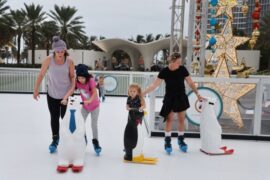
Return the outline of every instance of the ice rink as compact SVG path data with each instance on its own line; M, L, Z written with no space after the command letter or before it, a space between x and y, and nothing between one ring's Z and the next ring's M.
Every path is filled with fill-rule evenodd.
M105 180L109 179L118 180L219 180L270 180L270 142L262 141L223 140L223 144L235 149L234 155L222 156L208 156L200 152L200 139L187 138L186 141L189 146L188 153L183 153L178 150L176 139L173 139L173 153L169 156L165 153L163 148L164 142L163 138L146 138L145 143L145 155L158 157L159 161L156 165L148 165L125 163L123 161L123 134L127 119L127 112L125 109L126 98L118 97L107 97L106 102L102 103L99 120L99 136L100 144L103 148L100 157L96 156L93 150L92 144L88 143L84 170L80 173L76 174L69 170L66 174L60 174L56 172L57 160L57 154L49 154L48 147L51 141L51 136L49 114L45 95L41 95L40 101L35 101L31 95L11 94L0 94L0 112L1 116L0 127L0 180L59 180L63 179L68 180ZM90 116L86 125L87 127L88 140L92 138L92 134L90 124Z

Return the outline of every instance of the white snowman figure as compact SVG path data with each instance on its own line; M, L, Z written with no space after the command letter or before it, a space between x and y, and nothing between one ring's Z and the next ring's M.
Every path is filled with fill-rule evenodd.
M66 172L70 166L73 172L78 172L82 171L84 164L85 155L86 149L87 143L86 145L85 132L86 134L85 127L85 123L81 114L81 103L80 105L81 100L79 96L69 97L66 113L64 117L60 122L60 138L58 148L58 161L57 172Z
M221 147L222 136L221 138L222 131L221 127L217 119L216 113L214 107L216 100L215 98L205 97L205 100L202 101L200 105L201 106L200 127L201 147L201 151L207 154L212 155L219 155L232 154L234 150L233 149L229 149L228 150L226 146Z

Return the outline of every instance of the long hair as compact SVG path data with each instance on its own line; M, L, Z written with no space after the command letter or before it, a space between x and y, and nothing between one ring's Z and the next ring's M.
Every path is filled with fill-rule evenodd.
M69 56L69 54L66 49L64 55L64 60L66 61L67 56ZM56 54L54 50L53 55L54 59Z
M93 77L90 73L89 76L85 77L86 79L85 83L87 84L92 77L93 79ZM77 76L76 75L76 80L79 84L80 83ZM84 76L83 75L83 77L84 77Z
M137 90L139 98L140 98L141 101L142 99L142 92L141 87L136 83L132 83L134 84L130 84L128 90L128 96L130 96L129 91L130 89L135 88Z

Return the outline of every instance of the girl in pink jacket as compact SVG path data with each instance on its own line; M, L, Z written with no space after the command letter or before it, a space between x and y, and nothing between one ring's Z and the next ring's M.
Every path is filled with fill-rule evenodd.
M97 95L96 84L93 78L93 76L88 73L88 68L86 65L82 64L78 64L76 68L76 76L77 74L76 81L76 89L80 91L80 93L83 103L83 107L81 110L82 115L85 121L90 113L91 115L91 122L93 137L92 141L96 154L99 155L101 151L101 148L99 144L98 137L98 126L99 106L99 99Z

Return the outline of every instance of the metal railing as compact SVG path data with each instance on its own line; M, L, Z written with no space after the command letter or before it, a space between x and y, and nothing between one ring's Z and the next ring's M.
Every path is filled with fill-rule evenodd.
M254 89L246 95L237 101L244 123L244 128L239 129L236 125L227 122L233 122L230 118L224 115L221 116L221 125L223 129L223 132L231 134L243 134L257 136L270 136L270 76L252 76L248 79L238 78L210 78L192 77L195 82L203 85L205 83L220 83L224 82L231 83L252 83L256 85L255 89ZM7 68L0 68L0 92L17 93L32 93L35 81L39 71L39 69L29 69ZM108 95L127 96L128 85L132 83L137 83L144 89L151 83L158 73L156 72L138 72L108 71L88 71L95 76L103 75L115 79L116 83L116 87L105 93ZM164 82L159 88L152 93L149 94L148 102L149 106L148 112L148 116L151 132L163 132L164 128L164 124L159 119L159 108L154 107L155 105L155 100L162 101L160 97L164 96L165 89ZM191 123L187 123L187 131L192 132L199 132L199 127L195 126ZM47 89L46 85L47 77L45 77L40 87L40 92L46 93Z
M252 76L246 79L242 78L222 78L196 77L192 77L193 81L203 86L209 86L206 84L212 83L217 84L221 86L225 83L238 84L256 84L255 88L242 97L236 100L244 125L244 127L240 128L234 123L232 119L223 113L219 120L223 130L223 134L228 134L248 136L270 136L270 76ZM157 99L154 93L149 95L151 100L152 98L150 105L152 110L149 115L151 119L155 119L152 121L150 121L150 127L154 133L163 133L165 124L163 122L163 118L159 116L159 109L155 108ZM187 132L195 133L199 133L199 127L193 123L188 121L186 124L186 128ZM173 131L177 131L177 118L175 118L173 124Z
M32 93L36 78L39 72L39 69L6 68L0 68L0 92L11 92ZM94 77L97 76L104 75L106 79L106 77L113 77L117 83L117 87L112 91L107 91L106 94L111 95L126 96L128 89L128 84L134 83L138 83L144 89L149 83L149 77L158 75L156 72L145 73L141 72L135 72L127 71L129 72L115 71L89 71ZM40 93L47 93L47 75L42 82L40 89ZM158 89L158 96L162 96L164 93L164 86Z

